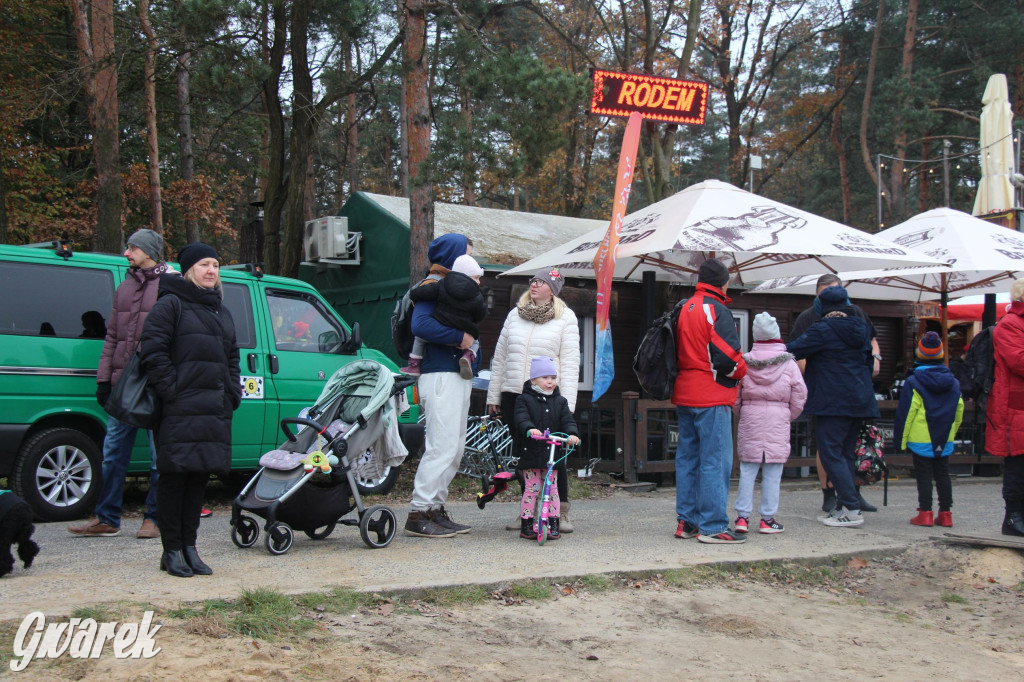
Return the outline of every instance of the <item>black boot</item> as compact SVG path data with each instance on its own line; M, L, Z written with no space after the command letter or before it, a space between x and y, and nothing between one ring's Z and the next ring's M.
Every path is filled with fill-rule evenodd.
M520 537L524 539L533 540L537 540L537 535L533 527L534 520L531 518L520 518Z
M828 487L822 489L823 495L822 512L831 512L836 506L836 493L834 488Z
M1024 513L1019 511L1015 512L1007 511L1002 526L1002 534L1004 535L1024 537Z
M863 497L860 491L859 485L856 489L860 505L860 510L863 512L876 512L878 511L877 507L867 502Z
M549 531L547 540L556 540L561 537L560 528L560 521L559 517L549 517L548 522Z
M162 556L160 563L160 569L171 575L178 577L191 577L195 574L192 569L185 560L182 550L165 551Z
M202 561L198 554L195 546L187 546L183 548L183 554L186 562L195 575L212 575L213 571L209 566Z

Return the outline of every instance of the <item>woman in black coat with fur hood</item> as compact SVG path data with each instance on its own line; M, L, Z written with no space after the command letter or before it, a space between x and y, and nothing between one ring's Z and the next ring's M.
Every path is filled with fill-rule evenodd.
M218 257L213 247L197 242L186 245L177 256L183 276L162 275L157 300L145 322L141 342L142 357L150 382L162 400L161 420L155 430L158 482L157 513L163 548L160 568L177 577L212 574L212 569L200 559L195 547L205 489L210 473L228 473L231 463L231 420L241 400L239 356L233 320L223 303Z

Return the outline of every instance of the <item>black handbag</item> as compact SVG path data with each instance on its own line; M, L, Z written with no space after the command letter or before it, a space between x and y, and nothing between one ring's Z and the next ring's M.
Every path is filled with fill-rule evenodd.
M113 386L109 398L104 406L107 413L119 421L137 428L152 429L160 422L161 402L153 387L149 385L149 379L142 363L140 350L135 349L118 380Z
M150 430L156 427L160 420L161 412L161 401L154 388L149 383L149 378L142 361L138 345L114 386L104 407L107 413L119 421L134 427ZM181 305L176 296L172 298L177 314L175 322L175 332L180 319Z

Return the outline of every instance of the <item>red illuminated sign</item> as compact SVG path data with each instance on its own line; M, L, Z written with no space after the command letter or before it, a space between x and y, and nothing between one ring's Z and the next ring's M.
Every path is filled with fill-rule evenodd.
M628 117L633 111L641 113L644 118L684 124L703 125L705 121L708 91L708 83L599 70L592 70L593 90L590 113L595 114Z

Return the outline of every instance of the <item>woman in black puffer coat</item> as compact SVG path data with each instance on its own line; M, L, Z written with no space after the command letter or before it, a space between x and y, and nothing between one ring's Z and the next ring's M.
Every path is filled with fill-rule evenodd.
M196 242L185 246L177 256L184 277L161 276L157 301L145 322L140 349L149 379L162 400L161 420L155 431L157 466L160 476L157 499L158 521L164 551L160 563L160 569L179 577L211 574L213 570L200 559L195 547L205 487L211 473L228 473L231 463L231 419L241 400L239 356L233 320L223 305L218 256L212 247Z

